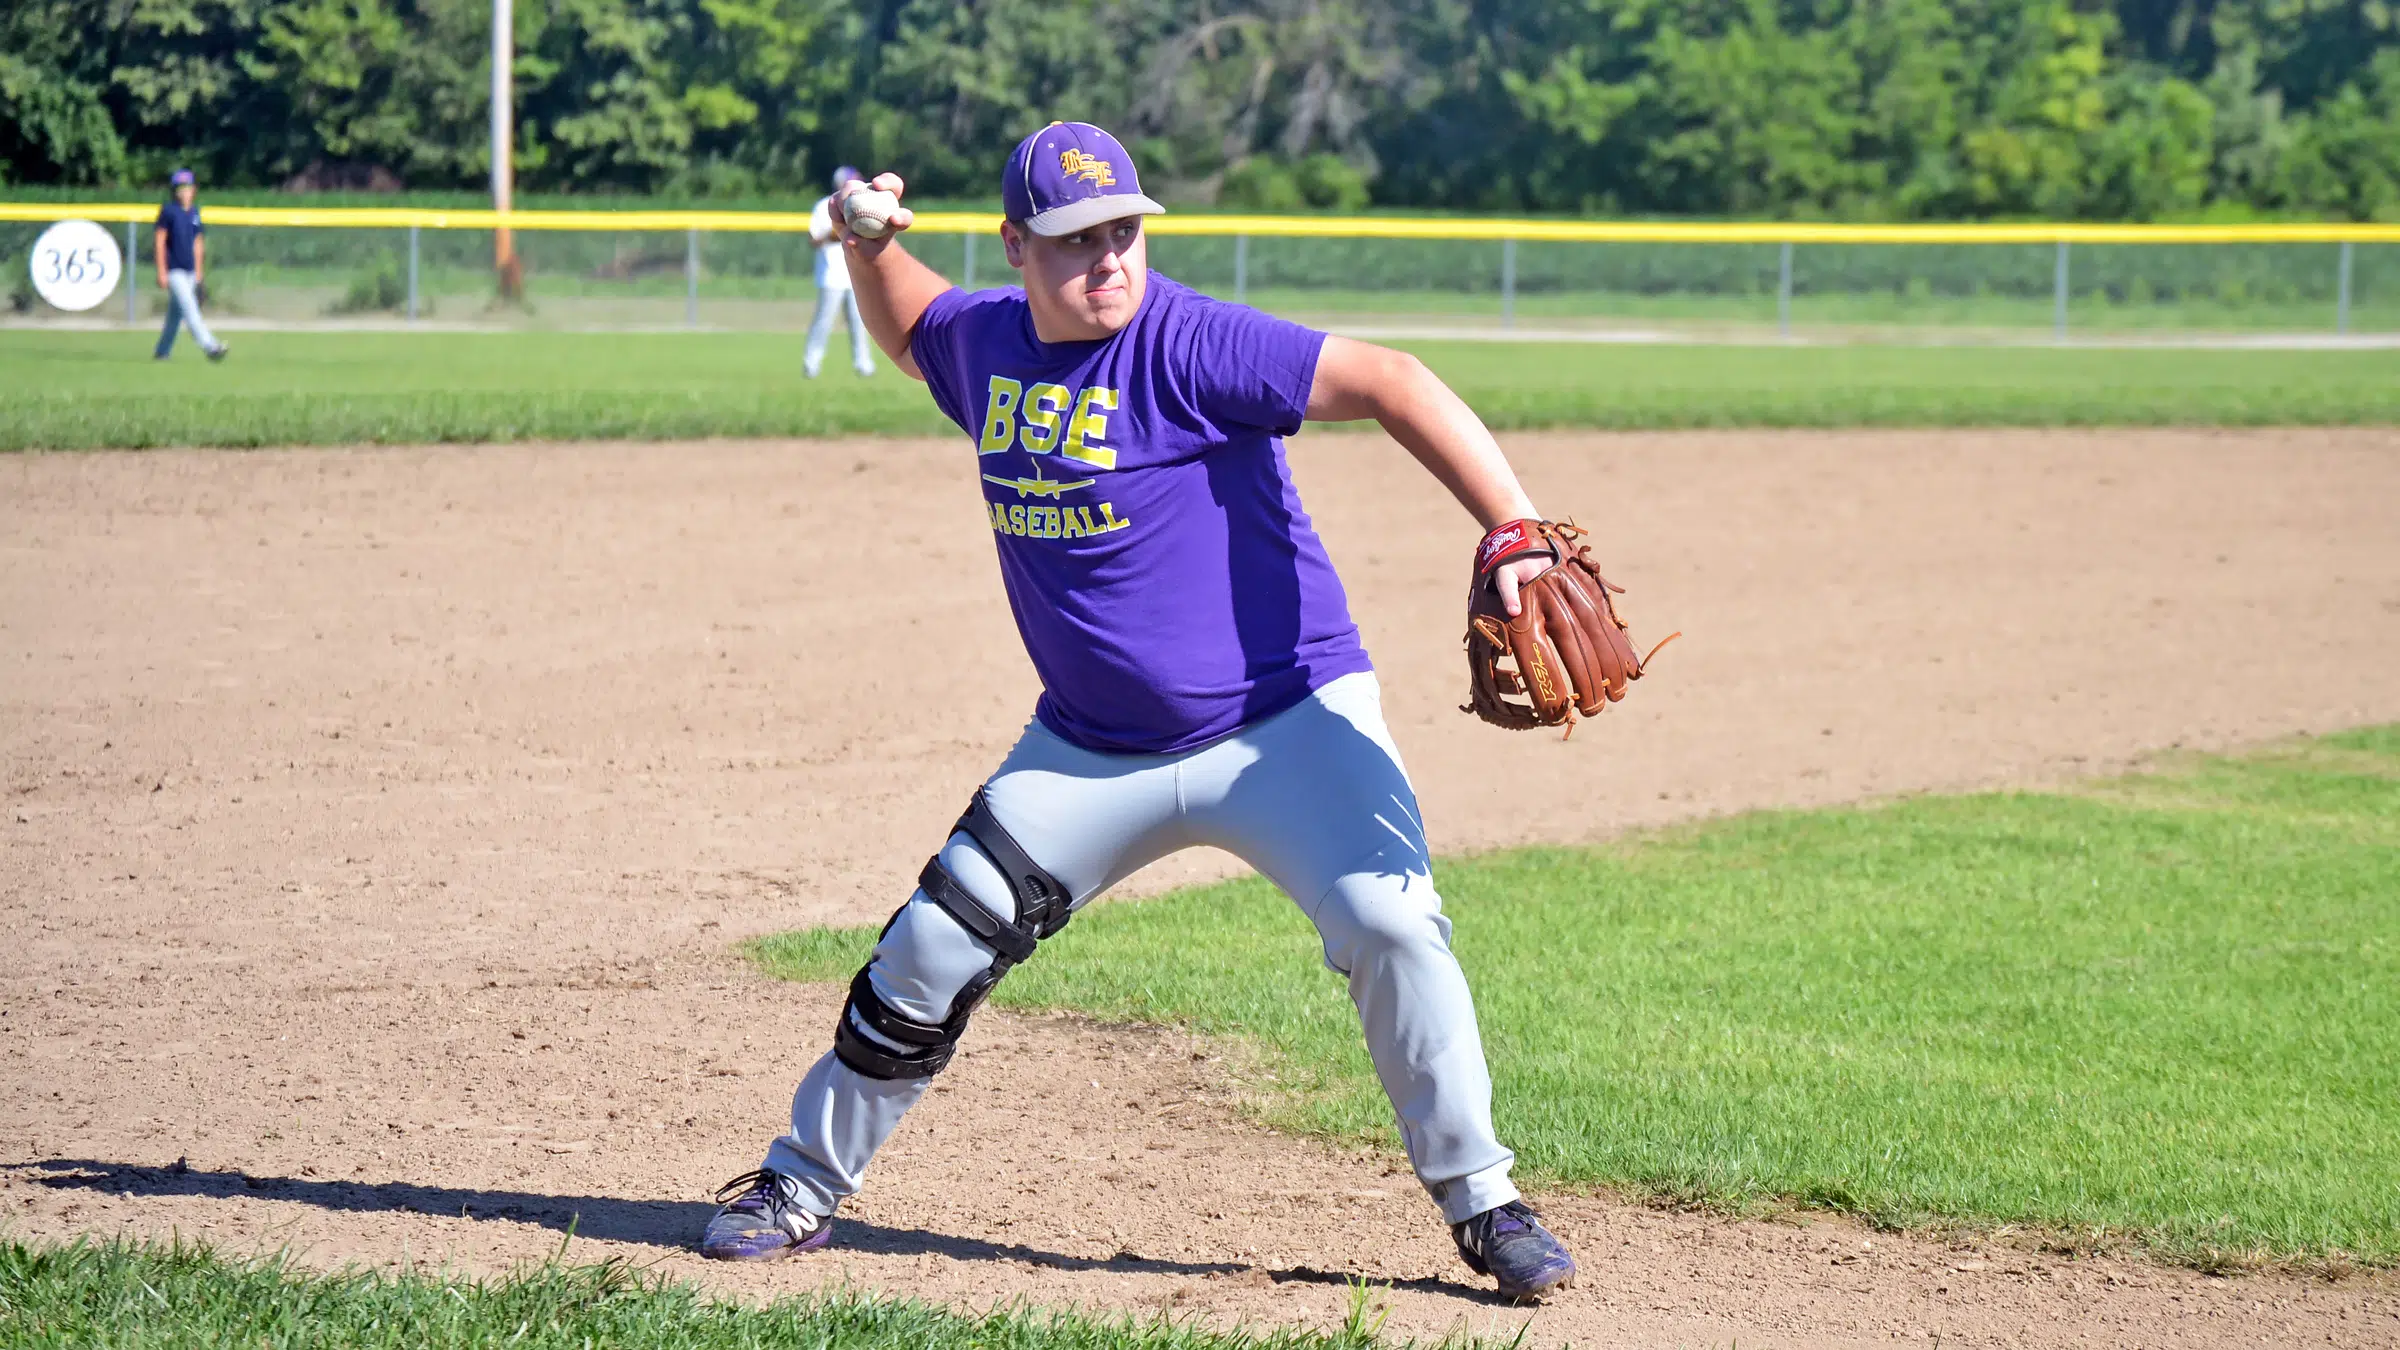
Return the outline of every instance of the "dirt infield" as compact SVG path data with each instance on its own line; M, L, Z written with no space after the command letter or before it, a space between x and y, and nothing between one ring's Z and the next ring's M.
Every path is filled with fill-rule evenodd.
M687 1253L714 1183L752 1166L834 1018L837 992L762 982L728 952L753 933L883 916L1029 710L1034 686L1003 606L973 484L950 442L559 446L278 453L22 456L0 460L0 757L8 792L0 817L0 1225L19 1235L177 1231L243 1250L290 1243L314 1261L502 1266L574 1244L755 1296L837 1278L977 1306L1010 1297L1271 1321L1331 1318L1350 1274L1391 1282L1396 1329L1514 1331L1526 1315L1481 1297L1405 1171L1247 1126L1203 1050L1178 1036L989 1014L848 1211L838 1252L764 1269L710 1267ZM1293 449L1303 485L1349 582L1439 849L1590 839L1642 824L1759 806L2081 776L2171 745L2210 747L2400 717L2400 431L2217 433L1534 436L1510 442L1537 499L1597 525L1603 560L1629 584L1637 637L1687 630L1634 700L1570 741L1496 733L1460 715L1459 604L1473 528L1380 436L1308 436ZM1548 1207L1585 1262L1585 1283L1534 1318L1532 1341L1616 1344L2387 1345L2400 1342L2400 1288L2391 1277L2216 1279L2141 1263L1871 1234L1836 1219L1750 1224L1565 1195ZM1190 855L1136 879L1142 889L1224 871L1230 860Z

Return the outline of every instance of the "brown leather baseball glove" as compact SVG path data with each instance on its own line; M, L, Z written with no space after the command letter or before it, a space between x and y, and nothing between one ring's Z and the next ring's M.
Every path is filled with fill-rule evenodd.
M1630 683L1640 678L1647 660L1679 632L1655 645L1648 654L1638 654L1610 598L1623 590L1605 580L1580 540L1588 533L1572 523L1526 519L1506 522L1489 532L1476 552L1466 638L1471 700L1461 708L1508 730L1572 724L1578 716L1596 716L1611 702L1622 700ZM1546 554L1556 561L1520 589L1520 614L1509 617L1491 577L1497 568L1528 555Z

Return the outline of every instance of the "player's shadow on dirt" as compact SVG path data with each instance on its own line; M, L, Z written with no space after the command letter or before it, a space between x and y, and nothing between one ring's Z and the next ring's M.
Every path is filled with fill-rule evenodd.
M37 1185L135 1197L257 1198L309 1205L337 1213L413 1213L444 1217L532 1224L588 1238L687 1248L715 1208L700 1202L648 1201L432 1186L401 1182L375 1184L349 1180L263 1176L236 1170L213 1171L182 1165L155 1167L88 1159L62 1158L0 1166Z
M33 1184L129 1197L263 1198L350 1213L407 1213L534 1225L581 1237L689 1251L715 1206L695 1201L650 1201L330 1179L260 1176L237 1170L214 1171L184 1166L153 1167L86 1159L59 1158L0 1166ZM1108 1258L1078 1257L1035 1248L843 1219L837 1232L840 1246L854 1251L898 1255L937 1254L964 1261L1021 1262L1055 1269L1198 1276L1250 1274L1260 1268L1244 1262L1188 1262L1146 1258L1123 1252ZM1355 1276L1306 1268L1265 1271L1274 1282L1345 1284ZM1483 1292L1437 1280L1400 1281L1393 1287L1479 1298Z

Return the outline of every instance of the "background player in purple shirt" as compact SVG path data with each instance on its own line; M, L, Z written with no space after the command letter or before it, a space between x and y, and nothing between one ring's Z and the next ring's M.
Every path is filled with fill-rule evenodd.
M1044 689L1031 726L974 800L855 980L830 1051L809 1070L795 1094L790 1131L770 1145L763 1167L728 1184L700 1245L709 1257L758 1260L821 1246L876 1150L949 1060L969 1015L997 980L1094 896L1161 855L1201 844L1228 849L1277 883L1317 925L1328 967L1345 977L1411 1161L1470 1266L1518 1298L1566 1286L1576 1266L1510 1183L1513 1154L1494 1137L1479 1028L1433 884L1415 797L1381 714L1379 689L1335 572L1290 480L1283 439L1306 421L1378 420L1485 527L1539 515L1477 415L1414 358L1214 300L1147 270L1143 217L1164 210L1142 193L1130 155L1093 125L1056 122L1022 142L1003 173L1004 247L1025 288L964 293L913 258L895 240L912 218L899 206L879 239L847 228L860 191L904 192L895 174L846 186L835 201L861 313L878 343L970 437L1011 608ZM1503 566L1494 579L1512 615L1517 587L1551 564L1538 556Z

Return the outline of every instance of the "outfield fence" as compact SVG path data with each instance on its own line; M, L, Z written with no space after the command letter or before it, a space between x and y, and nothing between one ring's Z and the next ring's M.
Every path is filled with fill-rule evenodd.
M1298 318L1396 332L1840 340L2067 340L2072 336L2267 335L2400 333L2400 225L1834 224L1172 214L1149 221L1153 267L1199 288ZM814 312L813 256L801 213L711 211L542 211L207 206L212 311L236 326L352 323L574 328L800 328ZM138 282L102 313L123 324L149 323L164 307L146 263L153 204L0 203L0 300L16 323L63 322L33 295L23 255L46 222L72 217L121 224ZM970 286L1011 281L992 214L925 211L910 234L910 248L943 273ZM494 231L508 228L527 271L523 302L501 303L493 286Z

